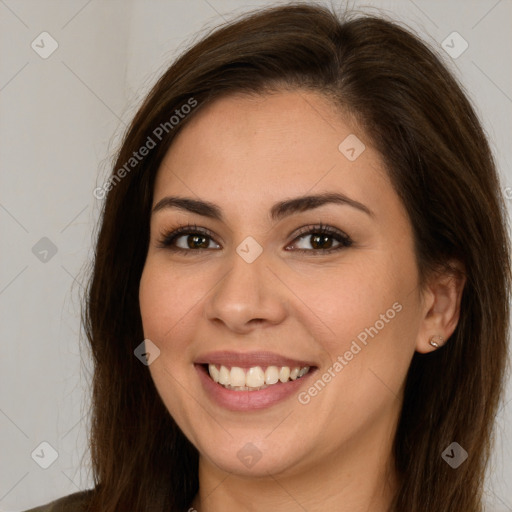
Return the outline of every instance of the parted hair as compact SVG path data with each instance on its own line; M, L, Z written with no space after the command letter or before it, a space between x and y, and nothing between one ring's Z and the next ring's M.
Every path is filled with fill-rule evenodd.
M112 178L152 136L156 146L110 187L103 204L83 316L85 330L94 365L90 443L95 490L89 503L90 512L175 512L187 510L198 489L198 452L176 425L157 392L147 367L134 356L134 350L144 338L137 292L148 248L150 216L156 172L177 133L207 104L232 93L262 94L283 90L314 91L327 97L335 110L354 117L382 157L393 186L408 214L413 230L415 253L422 286L435 270L457 271L448 262L460 261L466 277L458 325L445 346L428 355L415 353L408 373L393 453L399 487L390 512L480 512L484 477L489 459L493 430L506 370L510 287L509 243L504 203L496 168L483 128L462 88L437 53L410 30L381 16L336 11L332 8L302 2L264 8L246 13L210 31L181 54L163 74L142 103L125 134L112 169ZM452 469L442 458L443 451L455 440L470 456L457 470ZM198 105L157 139L153 132L192 98Z

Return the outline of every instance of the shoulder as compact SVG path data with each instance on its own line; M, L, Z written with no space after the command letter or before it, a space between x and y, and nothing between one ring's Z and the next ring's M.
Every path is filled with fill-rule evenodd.
M87 491L82 491L60 498L45 505L39 506L26 511L24 512L86 512L87 508L87 504L92 496L93 490L85 490Z

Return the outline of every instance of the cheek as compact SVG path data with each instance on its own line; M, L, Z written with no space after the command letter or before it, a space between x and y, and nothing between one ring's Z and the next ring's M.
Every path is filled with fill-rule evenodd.
M399 260L395 255L385 256L374 254L358 255L357 264L350 263L333 266L327 271L319 272L315 279L297 280L296 294L315 310L317 318L321 321L314 337L322 344L332 363L337 360L340 355L343 359L345 377L360 383L375 379L370 370L374 370L398 390L412 358L419 323L416 266L412 254Z
M189 341L192 337L194 304L198 303L199 290L194 291L194 287L189 287L190 281L185 274L178 275L170 270L166 262L158 261L158 258L148 257L147 261L142 274L139 287L139 301L145 339L149 339L160 348L160 354L149 367L150 373L158 392L170 414L180 423L187 417L181 382L186 382L188 367L183 362L188 356Z
M179 338L183 338L184 329L189 319L193 316L205 293L205 278L195 272L182 271L178 272L169 267L169 264L156 257L148 257L141 277L139 291L139 301L145 337L153 340L161 349L167 345L170 339L176 339L175 331L179 326L180 334Z
M319 269L314 273L305 271L295 274L294 293L314 312L325 328L327 339L332 338L333 343L358 334L358 332L380 320L380 316L390 310L388 316L394 318L393 304L402 299L414 282L414 275L396 272L387 260L379 258L357 255L353 260L330 265Z
M165 282L165 274L163 275L150 263L146 263L141 277L139 289L139 301L144 333L145 337L157 343L159 347L165 335L165 331L171 327L171 319L169 313L175 305L175 295L168 292L169 288Z

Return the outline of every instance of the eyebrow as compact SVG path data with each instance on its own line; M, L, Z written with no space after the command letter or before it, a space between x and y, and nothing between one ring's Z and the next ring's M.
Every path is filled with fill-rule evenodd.
M317 208L326 204L337 204L350 206L367 214L372 217L376 215L365 205L340 193L322 193L322 194L302 196L282 201L274 204L270 211L270 218L275 222L295 213L298 213ZM195 213L216 220L223 221L222 209L217 205L211 202L176 196L167 196L160 200L154 207L152 211L154 213L167 208L175 208L189 212Z

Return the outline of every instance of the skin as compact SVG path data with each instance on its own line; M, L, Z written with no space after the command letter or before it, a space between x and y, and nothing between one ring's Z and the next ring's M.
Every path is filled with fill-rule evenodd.
M217 100L193 117L174 141L159 170L154 191L154 206L166 196L175 195L213 202L223 210L223 222L174 208L164 208L152 214L150 244L140 284L140 305L145 337L157 344L161 354L149 367L158 392L172 416L200 453L200 490L191 506L200 511L245 510L299 511L336 510L340 512L386 511L397 487L396 475L392 471L391 447L402 401L405 377L414 352L431 352L430 337L437 334L447 340L457 325L463 282L439 273L420 291L410 221L390 182L381 157L363 131L319 94L305 91L282 91L259 96L231 95ZM301 404L295 395L269 408L241 413L226 410L213 403L203 390L193 363L198 356L213 350L251 351L260 349L315 362L317 373L305 390L343 355L360 333L374 324L397 302L402 308L308 404ZM273 203L294 197L323 192L340 192L370 208L372 216L348 205L328 204L272 222L269 213ZM162 235L188 222L214 232L207 249L182 254L159 246ZM323 255L309 235L296 239L297 228L321 223L341 230L353 240L352 246ZM337 147L349 134L355 134L367 147L354 162L349 160ZM254 238L264 251L253 263L247 263L235 250L248 235ZM249 443L256 446L262 457L250 468L243 465L236 453ZM178 243L187 248L187 234ZM329 237L327 247L339 245Z

